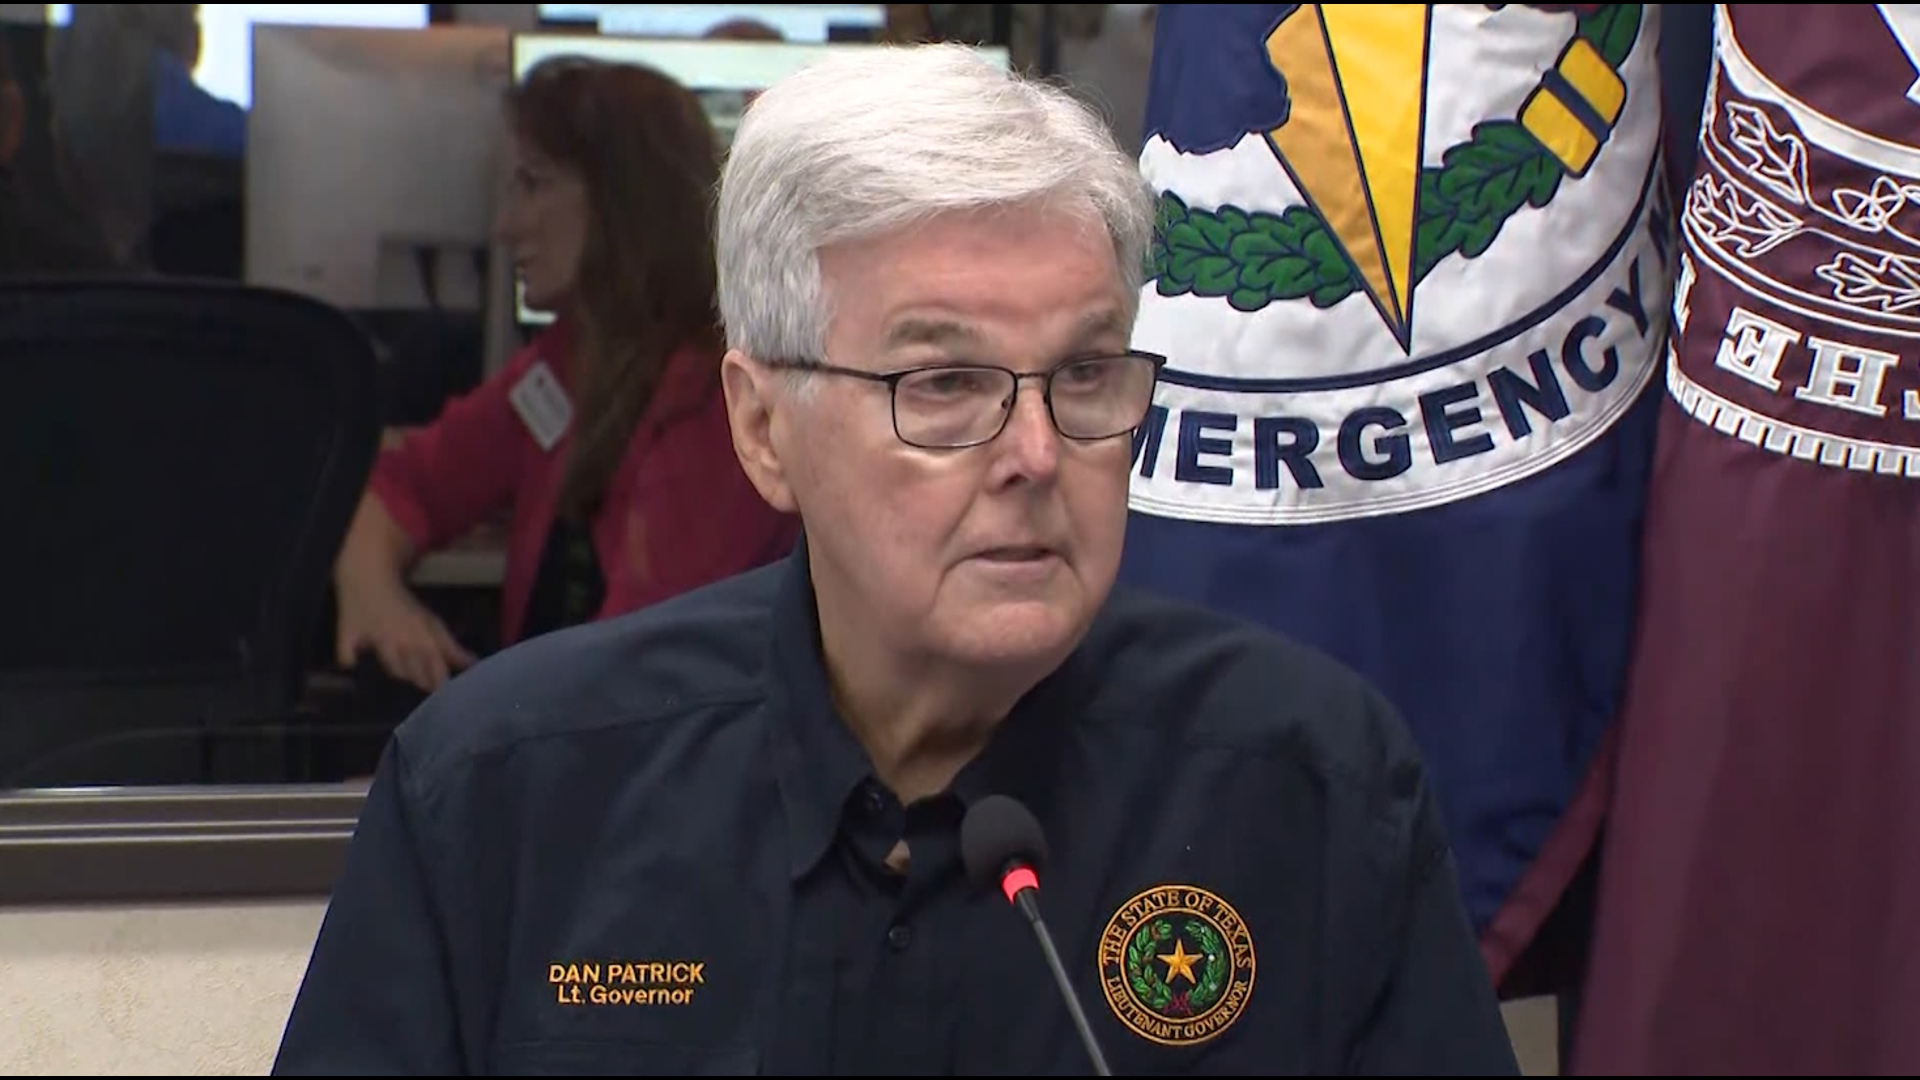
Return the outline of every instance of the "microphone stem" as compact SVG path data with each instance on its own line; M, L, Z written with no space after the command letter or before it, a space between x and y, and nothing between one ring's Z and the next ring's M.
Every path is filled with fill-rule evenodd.
M1033 928L1044 956L1082 1042L1098 1076L1112 1076L1111 1072L1062 963L1050 934L1046 927L1032 893L1028 891L1018 896L1018 904Z

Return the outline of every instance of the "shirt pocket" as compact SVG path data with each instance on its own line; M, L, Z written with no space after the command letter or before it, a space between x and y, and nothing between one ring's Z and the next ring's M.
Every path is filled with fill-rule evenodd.
M504 1075L695 1076L757 1075L760 1066L756 1048L639 1042L557 1041L517 1042L503 1045L497 1053L494 1072Z

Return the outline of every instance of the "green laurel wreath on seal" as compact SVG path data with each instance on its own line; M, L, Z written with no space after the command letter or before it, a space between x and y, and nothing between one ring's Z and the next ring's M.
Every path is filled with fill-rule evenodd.
M1206 956L1200 977L1188 996L1189 1005L1194 1015L1202 1012L1217 1001L1225 987L1227 975L1231 965L1221 938L1213 926L1201 919L1194 918L1186 920L1185 929L1188 935Z
M1175 1001L1176 993L1155 967L1156 950L1174 937L1174 929L1169 919L1158 919L1142 924L1130 940L1126 953L1126 971L1131 988L1144 1004L1155 1013L1162 1014ZM1230 967L1223 940L1213 926L1200 918L1184 919L1183 929L1206 958L1194 987L1187 994L1187 1013L1200 1014L1216 1002L1224 991Z
M1162 296L1224 297L1236 309L1255 312L1273 302L1307 298L1318 308L1331 307L1362 287L1360 279L1316 211L1300 204L1276 214L1223 206L1213 211L1192 208L1168 191L1159 199L1155 232L1148 256L1148 275ZM1469 140L1446 150L1440 166L1422 169L1414 260L1414 282L1455 252L1474 259L1489 249L1505 222L1524 206L1545 207L1566 174L1563 166L1516 120L1491 120L1476 125ZM1608 4L1579 19L1575 35L1586 40L1616 71L1629 55L1640 28L1642 4Z
M1161 1013L1173 999L1174 992L1154 967L1155 950L1158 945L1172 938L1173 928L1169 919L1156 919L1143 923L1130 940L1126 953L1126 972L1132 989L1144 1005L1156 1013Z

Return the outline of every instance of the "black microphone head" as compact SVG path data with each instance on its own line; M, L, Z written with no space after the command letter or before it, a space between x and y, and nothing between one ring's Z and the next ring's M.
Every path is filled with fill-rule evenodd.
M986 797L969 807L961 826L961 849L968 875L978 885L997 888L1010 865L1023 864L1036 871L1043 869L1048 853L1043 830L1030 810L1015 798L997 794Z

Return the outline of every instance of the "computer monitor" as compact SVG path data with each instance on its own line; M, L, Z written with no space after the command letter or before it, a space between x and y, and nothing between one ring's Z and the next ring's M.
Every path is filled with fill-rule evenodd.
M536 6L540 24L549 27L592 27L602 33L647 36L698 37L722 23L746 18L778 29L786 40L805 42L874 40L887 25L886 5L832 4L541 4Z
M510 33L503 28L447 26L414 30L262 25L254 30L255 99L250 119L247 161L247 281L313 295L348 310L424 307L480 308L485 302L484 283L476 273L476 259L491 250L493 209L505 167L506 126L503 97L510 85Z
M511 270L493 237L494 206L505 175L508 140L504 101L511 84L511 34L500 26L443 26L410 30L274 26L254 28L254 98L246 163L246 281L314 296L357 315L393 354L392 377L422 380L417 403L399 411L431 414L441 391L456 393L477 377L498 372L518 343Z
M253 94L251 34L255 25L341 26L416 30L429 25L430 4L205 4L200 6L201 43L200 60L193 74L197 84L216 96L249 108ZM58 27L69 22L71 4L46 5L48 22Z
M772 28L789 42L876 41L887 26L886 5L856 5L764 4L718 5L623 4L602 6L597 22L601 34L653 37L701 37L716 27L735 21L750 21Z
M538 63L558 55L578 55L618 63L634 63L654 68L699 94L724 144L729 142L743 110L748 92L765 89L785 76L836 53L875 48L872 44L775 42L638 38L524 32L513 37L513 71L516 82ZM999 47L980 47L980 52L1004 69L1010 66L1009 50ZM518 300L518 317L524 325L550 322L548 315L530 310Z

